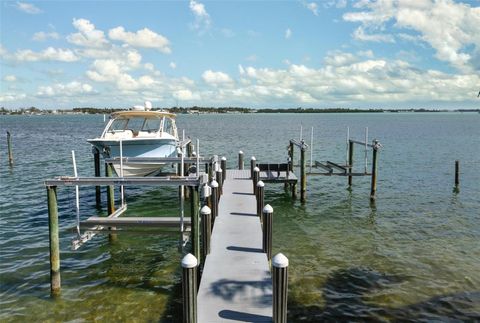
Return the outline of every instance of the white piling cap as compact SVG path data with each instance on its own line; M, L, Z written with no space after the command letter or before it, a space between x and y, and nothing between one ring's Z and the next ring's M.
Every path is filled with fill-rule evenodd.
M217 170L217 172L222 172L222 168L220 166Z
M202 215L203 214L211 214L211 209L206 205L202 207L200 211Z
M227 160L225 156L224 155L221 159L222 161L226 161Z
M212 180L210 184L210 187L215 188L217 188L219 185L217 181L216 180Z
M272 260L272 265L277 268L284 268L288 267L289 263L288 258L281 253L279 253L275 255Z
M252 170L255 172L259 172L261 170L257 167L256 167Z
M185 255L182 260L181 263L182 267L185 268L193 268L197 266L198 264L198 262L195 256L190 253L186 255Z
M263 209L263 213L273 214L271 213L273 213L273 209L271 205L267 204L268 205L265 205Z
M260 181L257 182L257 187L264 187L265 186L264 182L260 180Z
M254 157L253 155L251 158L252 161L255 161L256 159L255 155Z
M192 152L192 157L196 157L196 155L197 155L195 151Z
M242 152L240 149L239 154L243 154L243 150Z

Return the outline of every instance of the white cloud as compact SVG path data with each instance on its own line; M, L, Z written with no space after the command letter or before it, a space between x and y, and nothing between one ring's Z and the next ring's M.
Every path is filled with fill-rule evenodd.
M38 14L44 12L33 4L22 2L17 2L16 4L16 8L21 11L30 14Z
M208 13L205 8L204 4L201 3L194 0L190 0L189 5L189 7L195 18L195 23L193 24L193 28L202 32L206 30L210 27L211 23L210 15Z
M165 37L159 34L158 34L147 28L144 28L135 32L129 32L125 31L124 27L120 26L109 30L108 37L113 40L121 41L134 47L153 48L158 50L163 53L171 53L171 50L169 46L169 40Z
M7 82L15 82L17 79L15 75L7 75L5 76L4 76L3 80Z
M307 3L308 2L303 2L304 6L309 10L316 16L318 16L318 7L317 3L313 2Z
M199 99L198 93L197 95L192 92L191 90L187 89L182 89L174 92L173 93L173 97L178 100L182 101L186 101L197 100Z
M154 71L155 69L154 65L151 63L145 63L144 66L145 69L149 71Z
M36 94L37 97L54 97L52 96L70 97L86 95L97 94L94 90L92 86L86 83L82 83L77 81L73 81L66 84L59 83L49 86L40 86Z
M367 34L362 26L360 26L354 31L353 36L353 38L357 40L363 41L382 42L391 42L391 43L395 42L395 41L392 35L386 34Z
M172 69L176 69L177 66L175 62L170 62L169 67Z
M42 61L50 61L73 62L78 61L79 57L75 55L75 53L69 49L65 49L49 47L41 52L35 52L29 49L25 50L18 50L15 55L14 58L19 61L27 61L31 62Z
M233 81L229 75L225 73L221 72L215 72L211 70L206 70L202 75L203 80L208 84L219 85L217 84L233 83Z
M285 39L290 39L292 35L292 32L290 28L287 28L285 32Z
M97 48L101 48L108 44L108 42L105 38L104 32L95 28L95 25L86 19L79 19L73 18L73 26L80 32L71 34L67 36L67 40L71 43L82 47Z
M41 32L37 32L32 36L32 40L37 41L45 41L48 39L56 39L56 40L60 38L60 35L56 32L47 32L39 31Z
M360 23L362 28L384 28L389 20L394 22L394 30L409 29L419 35L406 34L401 31L399 37L405 40L415 40L420 39L430 45L436 52L436 57L463 71L480 68L474 61L474 58L480 59L480 7L473 7L465 3L457 3L450 0L435 1L427 0L420 1L379 1L375 2L359 1L353 6L361 11L350 12L343 15L343 20ZM361 30L355 34L359 40L362 36ZM366 35L367 41L373 35Z
M21 100L26 98L26 94L22 93L0 93L0 102L17 102Z

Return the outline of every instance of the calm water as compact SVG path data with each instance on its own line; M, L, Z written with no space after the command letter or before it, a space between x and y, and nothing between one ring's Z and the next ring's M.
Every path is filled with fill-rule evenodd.
M346 126L350 126L351 136L363 141L363 127L370 127L370 138L378 138L384 146L379 155L378 197L375 208L369 205L369 178L354 178L353 190L348 192L345 177L308 177L307 203L291 200L280 185L267 187L265 200L274 207L274 253L282 252L290 259L289 302L289 321L348 320L445 320L449 318L480 320L480 114L432 113L391 114L224 115L179 116L177 124L193 138L199 138L201 153L225 155L233 168L238 150L244 150L247 161L254 154L259 161L285 162L288 139L299 137L301 124L309 144L310 128L314 127L314 159L344 162ZM110 243L107 236L97 236L78 251L70 251L70 244L75 217L73 188L58 189L61 248L62 297L53 301L49 296L48 226L44 179L73 174L70 151L75 149L80 176L93 176L93 160L90 146L85 140L99 134L103 127L103 116L0 116L0 284L0 321L140 321L181 321L181 302L178 235L170 233L143 234L137 233L121 234L116 242ZM175 190L169 189L127 189L128 215L175 215L178 209ZM81 188L81 218L107 212L94 207L94 188ZM5 134L6 129L12 131L15 162L13 169L8 168ZM452 193L455 158L461 160L461 193ZM359 171L363 171L363 150L357 145L355 163Z

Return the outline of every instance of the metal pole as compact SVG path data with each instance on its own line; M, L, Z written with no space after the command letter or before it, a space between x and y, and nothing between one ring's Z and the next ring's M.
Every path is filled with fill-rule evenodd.
M256 166L256 160L255 156L252 156L250 162L250 178L254 179L253 178L253 171Z
M460 164L459 166L460 161L458 160L456 160L455 163L455 183L454 192L458 193L460 190L459 186L460 184L460 180L459 176L460 170Z
M12 167L13 165L13 155L12 148L11 135L9 131L7 131L7 140L8 154L9 166Z
M368 163L368 154L367 156L368 150L368 127L366 127L365 130L365 146L364 150L365 158L365 173L367 173Z
M76 209L76 228L77 234L80 238L81 235L80 230L80 211L79 192L79 187L77 184L75 187L76 199L75 203ZM78 174L76 164L75 153L73 149L71 152L74 171L74 177L78 178Z
M257 186L257 192L256 196L257 204L257 216L261 219L263 207L264 207L264 189L265 185L263 181L258 181Z
M101 176L100 163L100 153L98 149L94 147L93 146L92 151L92 152L94 156L94 169L95 177L99 177ZM97 208L101 207L101 190L100 186L95 186L96 206Z
M281 252L273 257L272 262L272 268L273 306L273 323L287 323L287 311L288 289L288 267L289 263L288 259Z
M198 186L191 186L190 188L191 192L190 196L191 208L191 224L192 248L193 254L197 259L200 264L201 261L200 256L200 239L199 216L199 191Z
M197 278L198 262L194 255L190 254L185 255L181 261L182 269L182 281L183 313L183 323L197 323Z
M257 184L259 180L260 171L258 167L255 167L253 171L253 192L256 196L257 192Z
M203 206L200 212L201 213L202 221L202 258L206 260L206 256L210 253L210 242L212 225L211 222L211 210L207 205Z
M222 185L223 183L226 179L227 165L227 161L226 157L223 156L221 159L221 168L223 173L222 176L222 182L223 180Z
M313 145L314 133L314 129L312 126L311 131L311 137L310 154L310 172L312 172L313 160Z
M347 127L346 142L346 165L349 165L349 127Z
M273 230L272 232L273 225L272 227L273 219L273 209L268 203L263 209L263 218L262 223L263 237L262 246L263 252L267 254L267 259L270 260L272 255L272 244Z
M210 196L211 200L212 221L212 231L213 229L214 223L218 214L218 192L217 194L218 188L218 183L214 180L213 179L211 183L210 184L211 189L212 187L212 191Z
M354 143L350 140L349 139L348 150L348 161L349 173L351 174L353 171L353 159L354 147ZM351 190L352 184L352 177L350 174L348 177L348 185Z
M49 217L49 236L50 258L50 272L51 294L52 296L56 296L60 294L61 288L60 266L59 231L58 215L57 198L56 186L47 186L48 213Z
M376 182L377 178L376 174L377 168L377 160L378 144L379 144L377 140L373 140L373 148L372 167L371 182L371 186L370 201L373 202L375 201L376 187Z
M239 170L243 170L244 168L244 158L243 158L244 156L243 151L239 151L238 156L238 168Z
M306 200L306 187L307 183L306 172L306 165L305 154L306 148L303 142L302 141L301 154L301 202L305 202Z

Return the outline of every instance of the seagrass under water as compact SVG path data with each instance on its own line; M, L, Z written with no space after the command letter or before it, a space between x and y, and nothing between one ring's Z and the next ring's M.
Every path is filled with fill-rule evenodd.
M353 178L353 192L347 191L346 177L308 177L307 203L292 201L281 185L266 187L265 201L273 206L274 254L281 251L290 259L289 321L312 321L324 319L378 320L407 319L441 320L447 317L462 319L480 319L480 151L480 115L463 113L383 113L378 114L268 114L179 116L177 124L193 138L200 138L202 153L226 155L229 167L235 167L238 150L244 150L246 162L252 154L261 162L286 162L288 139L299 137L300 124L309 144L310 128L315 126L314 159L343 163L346 157L345 134L348 125L352 136L362 141L364 127L369 127L370 136L379 139L384 147L379 154L378 192L376 207L369 205L369 178ZM5 136L0 144L0 321L81 321L100 320L177 321L181 319L180 255L178 251L178 234L123 233L115 243L109 243L107 236L99 236L76 252L69 249L75 217L73 188L61 188L58 193L60 218L62 295L57 301L49 298L48 231L46 195L43 180L54 176L73 174L69 151L75 148L80 176L93 175L93 159L87 139L97 136L103 128L103 116L80 115L76 116L0 116L1 133L11 131L15 166L9 169ZM134 188L127 190L128 216L176 215L178 210L177 193L174 189ZM106 210L96 210L94 188L81 188L81 217L105 214ZM460 194L453 193L455 158L461 161ZM355 164L363 171L363 152L356 146Z

